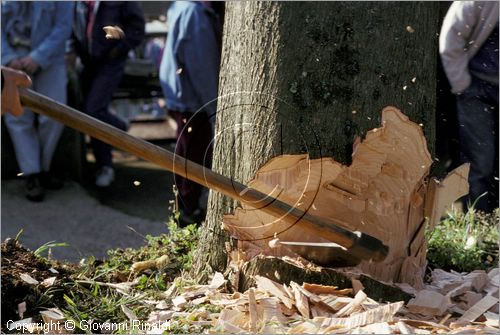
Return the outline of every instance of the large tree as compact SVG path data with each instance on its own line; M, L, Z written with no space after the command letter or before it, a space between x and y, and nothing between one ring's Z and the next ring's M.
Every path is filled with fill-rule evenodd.
M271 158L284 153L309 153L311 157L330 156L343 163L349 164L354 138L372 128L380 126L380 110L387 105L396 106L413 120L423 126L429 148L433 152L435 134L436 74L439 4L434 2L259 2L229 2L226 8L215 145L213 167L215 171L244 183L251 179L259 167ZM207 219L203 227L194 270L198 274L225 269L227 261L225 243L230 240L221 227L222 215L232 211L238 203L213 191L209 199Z

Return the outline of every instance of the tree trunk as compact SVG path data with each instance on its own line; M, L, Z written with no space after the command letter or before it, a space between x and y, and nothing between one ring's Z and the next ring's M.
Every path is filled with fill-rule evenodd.
M244 183L252 179L257 169L271 158L283 154L307 153L313 158L329 156L345 164L350 164L353 139L380 125L380 112L385 105L397 106L412 120L422 125L430 152L433 152L435 135L434 131L436 90L435 85L439 3L411 2L231 2L227 4L223 46L213 167L215 171ZM211 191L206 222L203 228L194 268L196 274L225 270L227 261L225 243L230 240L221 227L222 215L232 211L238 203Z

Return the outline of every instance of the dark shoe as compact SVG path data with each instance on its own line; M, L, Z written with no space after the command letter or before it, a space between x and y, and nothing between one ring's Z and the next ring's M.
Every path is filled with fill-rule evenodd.
M198 208L189 213L182 209L180 210L179 225L181 227L185 227L192 224L201 224L202 220L203 222L205 218L205 213L202 209Z
M40 174L40 180L41 184L45 189L54 190L58 190L62 188L64 183L62 179L56 177L50 173L48 172L43 172L41 173Z
M43 200L45 193L44 195L44 190L41 184L39 174L31 174L26 176L26 182L25 186L26 192L26 198L31 201L35 202L39 202Z

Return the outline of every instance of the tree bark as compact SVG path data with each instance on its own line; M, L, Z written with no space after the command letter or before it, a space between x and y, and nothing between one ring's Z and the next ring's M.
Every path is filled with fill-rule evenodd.
M433 153L435 136L434 132L436 92L435 85L439 4L422 2L231 2L227 4L225 21L213 167L215 171L244 183L253 178L257 169L271 158L283 154L307 153L313 158L329 156L345 164L349 164L354 138L380 125L380 112L385 105L397 106L413 121L422 124L430 152ZM198 275L214 271L225 271L227 260L225 244L230 239L221 228L222 215L232 211L238 203L212 191L209 199L207 219L203 227L193 273Z

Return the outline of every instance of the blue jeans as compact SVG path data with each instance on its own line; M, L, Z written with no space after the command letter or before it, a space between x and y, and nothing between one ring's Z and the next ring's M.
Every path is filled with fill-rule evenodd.
M460 154L462 162L471 162L471 167L469 177L469 194L466 198L467 202L472 204L477 200L475 208L489 213L498 206L498 159L499 155L498 138L499 117L498 110L498 86L473 77L472 83L462 94L457 97L457 116L459 127ZM479 200L476 199L485 193Z
M48 172L50 168L51 162L61 134L64 128L62 124L46 116L39 115L26 108L21 116L16 117L10 114L5 114L5 123L12 140L14 146L16 158L19 165L20 169L25 175L37 173L44 171ZM66 103L66 92L67 76L65 63L52 65L33 76L33 90L49 97L61 103Z

